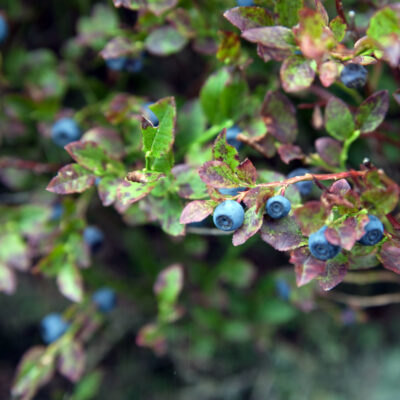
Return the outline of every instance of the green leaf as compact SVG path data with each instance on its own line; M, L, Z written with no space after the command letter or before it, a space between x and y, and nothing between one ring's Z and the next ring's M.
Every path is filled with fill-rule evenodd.
M235 173L228 165L223 162L219 161L211 161L204 164L199 170L199 175L203 182L215 188L235 188L241 186L246 186L246 182L242 182Z
M83 297L83 283L81 274L76 265L67 261L61 268L58 273L57 278L57 282L60 292L66 297L72 301L77 302L82 301Z
M208 197L207 188L203 181L201 180L199 175L197 169L193 168L186 164L181 164L176 166L172 169L172 173L176 179L174 183L177 187L177 190L180 197L187 199L200 199Z
M174 264L161 271L158 275L155 283L153 289L160 303L166 303L173 304L176 302L179 295L183 287L183 269L182 265L178 264Z
M220 270L220 279L225 282L235 287L243 289L250 286L256 276L257 272L256 269L252 263L245 259L231 259L228 261L224 262L219 266Z
M156 182L146 183L134 182L130 182L126 180L122 181L117 189L117 195L118 199L123 206L128 206L140 200L149 194L154 187L156 186Z
M54 364L54 357L47 355L45 346L35 346L25 353L18 365L16 375L11 390L12 396L20 398L24 400L32 400L39 388L49 382L53 376L55 367Z
M336 141L336 140L329 137L318 138L315 142L315 146L319 156L324 161L328 164L334 166L338 166L339 164L340 156L342 149L340 142Z
M149 53L159 56L167 56L178 52L184 48L188 42L187 38L183 36L178 30L171 26L165 26L152 31L145 41L145 46Z
M306 89L313 83L315 77L316 65L316 61L307 59L301 56L292 56L285 59L281 66L280 75L283 89L287 92L297 92Z
M122 184L122 180L118 178L110 177L106 177L102 177L98 185L98 191L100 199L102 203L105 207L109 206L114 203L117 199L117 191L118 187Z
M341 42L344 39L346 31L347 26L343 20L340 16L336 16L329 24L329 26L333 33L334 37L337 42Z
M389 95L387 90L383 90L373 94L364 101L360 106L356 114L355 118L358 129L363 133L372 132L381 124L385 117L389 107Z
M25 271L29 268L30 264L30 259L28 253L28 247L18 231L6 231L0 235L0 263L3 263L9 267L23 271Z
M226 129L224 129L217 137L213 145L213 156L214 160L221 161L225 163L233 170L240 165L238 152L236 148L228 144L226 138Z
M80 193L86 190L94 184L96 177L90 171L83 167L78 164L68 164L59 170L57 176L52 179L48 185L47 188L48 191L59 194L63 194Z
M238 61L240 54L241 46L240 41L240 37L236 33L232 32L225 32L223 31L219 33L220 40L218 50L216 55L218 60L226 64L232 64Z
M339 140L345 140L351 136L355 129L355 124L351 113L349 109L345 103L339 99L335 97L331 97L329 100L325 110L325 125L326 129L331 136Z
M270 12L266 9L261 7L256 7L236 7L226 11L223 16L236 27L243 31L258 27L269 26L274 25L274 19Z
M303 0L275 0L275 6L274 11L278 16L278 20L279 24L284 26L291 27L297 24L299 20L298 13L303 6Z
M125 154L124 144L122 140L120 135L114 130L109 128L101 127L95 127L84 133L81 139L81 142L94 142L105 152L112 158L117 159L121 159Z

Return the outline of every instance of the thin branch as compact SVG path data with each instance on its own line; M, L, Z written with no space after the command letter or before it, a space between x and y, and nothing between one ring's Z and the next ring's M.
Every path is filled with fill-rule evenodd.
M345 15L343 7L343 4L341 0L335 0L336 8L338 14L343 20L348 27L348 22Z
M362 308L375 307L383 306L391 304L400 303L400 293L395 293L387 294L372 296L363 296L349 295L344 293L338 292L329 292L324 297L337 302L349 305L349 306Z

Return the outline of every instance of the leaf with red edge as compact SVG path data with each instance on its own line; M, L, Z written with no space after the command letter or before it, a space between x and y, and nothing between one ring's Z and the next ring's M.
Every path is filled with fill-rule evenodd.
M286 27L280 26L274 26L268 27L262 27L246 30L242 33L242 37L249 41L254 43L258 43L264 46L274 49L295 50L295 41L294 36L292 30Z
M347 259L343 255L339 255L334 259L326 261L325 271L317 278L320 286L323 290L328 291L336 286L343 281L348 269L348 264Z
M243 199L243 201L248 208L250 208L257 205L257 209L262 208L264 208L266 202L269 197L273 196L274 192L274 188L266 187L256 187L248 191Z
M214 209L218 203L214 201L210 200L198 200L188 203L184 208L180 217L180 224L186 224L194 222L199 222L203 220L211 214L213 213Z
M78 342L74 341L66 345L61 348L60 353L58 360L58 369L61 374L67 378L72 382L76 382L80 380L84 373L85 363L85 353L82 344Z
M125 151L123 142L119 134L113 129L102 127L95 127L84 133L81 139L81 143L82 142L88 141L96 143L100 147L111 157L116 159L120 159L125 156Z
M331 97L328 101L325 111L325 126L330 135L336 139L341 140L345 140L352 135L355 129L355 125L352 114L346 104L341 100L335 97Z
M389 107L389 95L387 90L383 90L378 92L377 92L370 96L360 105L355 118L357 127L363 133L372 132L381 124L385 117Z
M199 170L199 174L202 181L211 186L217 188L233 188L246 185L246 182L241 182L241 181L236 174L226 163L219 161L209 161L204 164Z
M324 87L328 87L334 83L337 79L339 75L339 72L338 63L330 60L320 64L318 69L319 77L319 78L321 82Z
M256 183L257 175L257 171L255 167L251 161L247 158L242 162L241 162L237 169L237 175L240 180L251 185Z
M302 206L294 210L294 216L296 220L300 227L302 233L306 236L308 236L318 230L323 226L328 215L328 209L319 201L313 201L315 200L307 202Z
M305 285L325 272L325 262L318 260L311 256L308 247L301 247L291 252L290 262L295 265L296 284L300 287Z
M261 7L236 7L226 11L223 15L229 22L238 28L242 31L248 30L253 28L269 26L274 25L274 19L270 12L266 9Z
M288 164L292 161L298 159L298 160L302 160L305 156L300 147L292 144L284 144L280 146L279 145L278 152L282 161L287 164Z
M96 177L90 171L83 167L78 164L68 164L59 170L57 176L52 179L48 185L47 188L48 191L59 194L63 194L80 193L86 190L94 184Z
M351 186L350 185L346 179L340 179L332 184L329 189L329 192L333 194L344 196L345 195L351 190Z
M290 100L283 94L279 92L268 91L265 97L261 111L261 115L267 128L269 133L273 135L278 140L283 143L291 143L296 139L298 131L297 121L295 116L296 110Z
M234 232L232 240L233 245L236 246L240 245L244 243L251 237L257 233L260 229L263 223L263 217L264 209L260 207L257 211L257 206L254 206L246 210L243 224L239 229Z
M282 83L282 87L286 92L291 93L301 91L306 89L310 87L314 80L316 68L316 64L314 60L307 59L301 56L293 55L293 56L286 58L283 62L280 69L280 78Z
M240 163L239 158L238 152L236 148L228 144L226 140L226 129L223 129L219 134L215 140L213 146L212 152L214 160L221 161L227 164L233 170L238 167Z
M383 263L383 267L396 273L400 275L400 240L396 239L390 239L382 245L380 253L378 255L378 259Z
M282 251L286 251L294 249L300 246L304 240L304 239L299 226L292 216L288 216L284 218L274 220L270 218L264 218L264 222L261 228L261 238L277 250Z
M352 249L355 244L365 233L364 229L365 225L370 221L367 215L361 214L361 215L349 217L338 226L330 227L325 231L325 236L328 241L333 244L341 247L349 251Z
M293 54L293 49L280 49L268 47L263 45L259 43L258 45L257 43L257 53L260 58L265 62L267 62L271 60L272 59L278 61L284 61L285 59Z
M317 152L323 161L330 165L335 166L339 165L340 156L342 149L340 142L332 138L328 137L319 138L315 141L315 145Z

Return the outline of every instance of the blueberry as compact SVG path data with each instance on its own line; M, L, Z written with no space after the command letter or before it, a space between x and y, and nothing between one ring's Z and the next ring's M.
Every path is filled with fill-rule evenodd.
M99 177L98 176L95 180L95 185L98 186L101 181L101 178Z
M110 70L117 71L122 71L126 67L127 61L128 61L126 57L118 57L116 58L110 58L105 60L106 65Z
M340 74L340 78L342 82L346 87L351 88L361 88L366 84L367 78L368 73L365 67L359 64L349 63L344 66Z
M9 31L8 24L3 15L0 14L0 43L4 42L8 36Z
M67 323L59 313L52 313L45 316L42 320L40 324L40 331L42 339L46 344L50 344L60 338L68 329L71 324Z
M277 279L275 282L275 287L279 297L285 300L289 300L291 291L291 289L286 280L282 279Z
M295 183L295 185L301 194L305 196L309 194L310 194L311 191L313 187L313 182L311 181L303 181ZM303 168L297 168L289 173L287 176L289 178L297 177L298 176L302 176L311 172L307 169Z
M82 133L78 125L73 119L69 118L61 118L52 126L51 133L53 142L59 146L62 147L72 142L76 141L80 138Z
M271 218L276 219L282 218L288 215L291 209L291 205L290 201L286 198L280 195L279 195L269 198L265 206L266 212Z
M310 235L309 240L309 249L312 255L316 258L324 261L333 258L340 252L341 248L328 242L324 234L324 233L328 226L324 226L316 232Z
M103 233L98 227L94 226L87 226L84 230L83 235L84 239L87 244L91 249L94 252L98 251L101 247L104 241L104 237Z
M243 224L244 218L244 210L242 206L237 202L233 200L226 200L218 205L215 209L213 215L213 219L214 223L218 229L225 231L232 231L236 230Z
M244 6L242 7L248 6L252 6L254 5L254 1L252 0L237 0L237 5L240 6Z
M233 126L227 130L226 135L226 139L228 144L234 147L238 150L239 150L242 148L243 144L241 141L237 140L237 137L241 130L237 125L235 125Z
M115 292L111 289L106 287L100 289L93 293L92 298L93 303L97 306L99 310L105 313L109 312L115 308L116 302L116 297Z
M239 193L247 190L247 188L242 187L238 187L236 188L222 188L218 189L218 192L223 195L234 196L238 195Z
M381 241L383 237L384 227L381 221L375 216L369 214L369 221L366 225L364 229L365 233L359 241L360 244L367 246L371 246L376 244Z
M139 57L138 59L134 58L131 58L126 61L125 68L126 71L132 73L137 73L141 71L143 67L143 63L141 59Z
M147 119L151 122L154 127L156 127L159 125L159 121L157 116L155 114L149 107L149 105L152 105L152 103L145 103L143 107L143 113L146 119Z
M62 216L64 212L64 208L62 204L58 203L57 203L53 205L52 209L52 213L50 217L50 219L54 221L59 220Z

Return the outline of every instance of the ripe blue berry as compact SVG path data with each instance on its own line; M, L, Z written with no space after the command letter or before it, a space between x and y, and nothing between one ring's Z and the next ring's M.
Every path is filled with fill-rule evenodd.
M242 148L243 144L241 141L237 140L237 137L241 130L238 126L235 125L233 126L227 130L226 135L226 139L228 144L234 147L238 150L239 150Z
M93 252L95 252L99 250L103 244L104 238L103 232L97 227L95 226L87 226L84 230L83 234L84 240Z
M340 246L332 245L334 244L329 243L325 237L324 233L328 226L324 226L316 232L310 235L309 240L309 249L312 255L316 258L323 261L334 258L341 250Z
M82 133L78 125L73 119L69 118L61 118L54 124L51 130L52 139L54 143L61 147L63 147L72 142L76 141L80 138Z
M67 323L59 313L52 313L45 316L42 320L40 324L40 331L42 339L46 344L50 344L60 338L68 329L71 324Z
M346 87L351 88L361 88L366 84L368 72L364 66L357 64L353 63L349 63L344 66L340 74L340 78L342 82Z
M156 127L159 125L159 121L157 116L155 114L149 107L152 103L145 103L143 107L143 113L146 119L147 119L151 122L154 127Z
M232 231L236 230L243 224L244 218L244 210L242 206L237 202L233 200L226 200L218 205L215 209L213 215L213 220L216 227L221 230L226 231Z
M116 58L110 58L105 60L106 65L110 70L117 71L122 71L125 67L127 62L127 58L125 57L118 57Z
M376 244L382 240L384 231L384 227L381 221L375 216L369 214L369 221L364 229L365 233L359 241L360 244L368 246L371 246Z
M53 205L52 209L52 213L50 217L50 219L54 221L59 220L62 216L64 212L64 208L62 204L58 203L57 203Z
M234 196L238 195L241 192L245 191L248 188L238 187L236 188L222 188L218 189L218 192L223 195Z
M313 182L311 181L303 181L295 183L295 185L301 194L305 196L309 194L310 194L311 191L313 187ZM308 169L302 168L297 168L289 173L286 177L291 178L298 176L302 176L310 172Z
M282 218L288 215L291 209L291 205L290 201L286 198L280 195L279 195L269 198L265 206L266 212L271 218L276 219Z
M254 5L254 1L252 0L237 0L237 5L240 6L252 6Z
M0 43L1 43L6 40L7 37L9 32L8 24L3 15L0 14Z
M291 291L291 289L289 285L286 280L282 279L277 279L275 282L275 286L277 293L279 297L285 300L289 300Z
M105 313L109 312L115 308L116 302L116 297L115 292L111 289L106 287L100 289L93 293L92 298L93 303L97 306L99 310Z
M137 58L131 58L126 61L125 68L126 71L132 73L137 73L141 71L143 67L143 63L141 58L135 59Z

